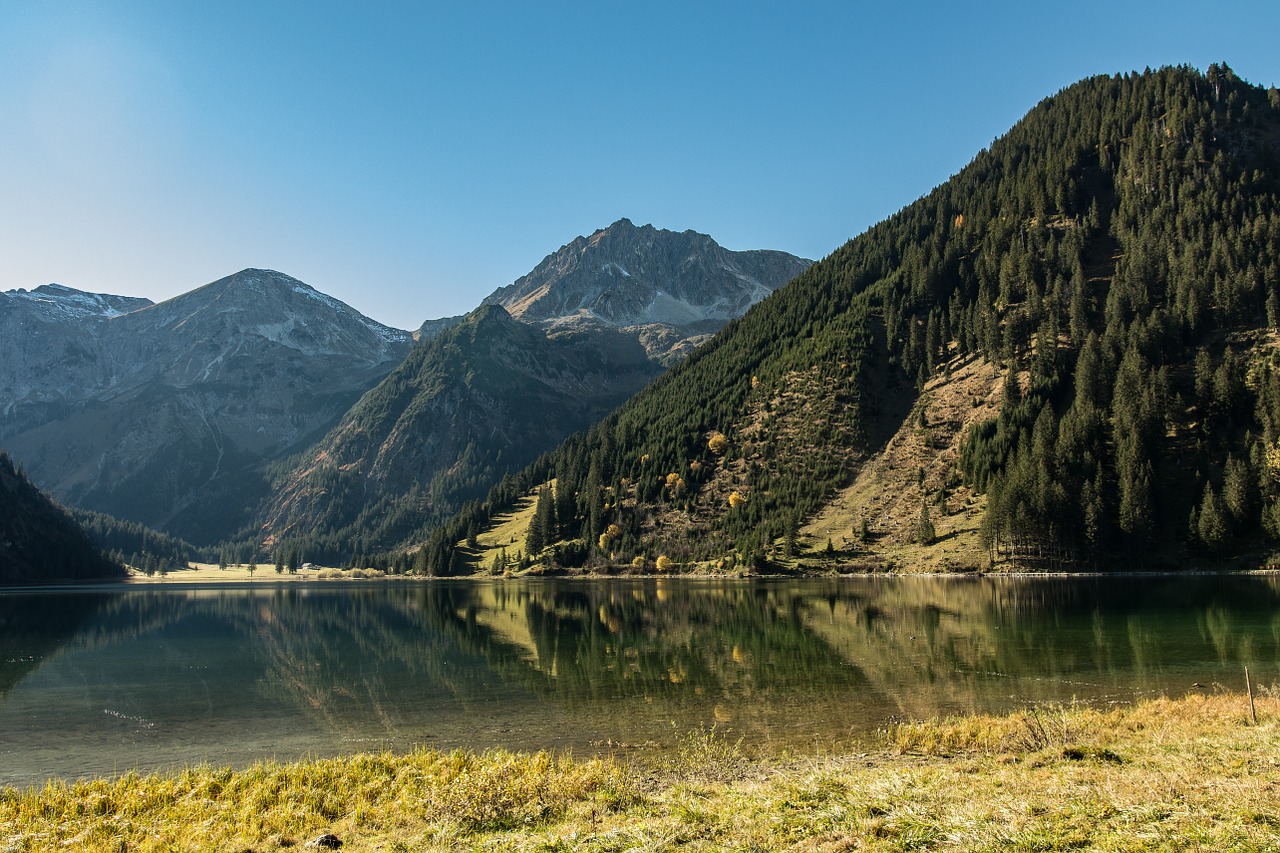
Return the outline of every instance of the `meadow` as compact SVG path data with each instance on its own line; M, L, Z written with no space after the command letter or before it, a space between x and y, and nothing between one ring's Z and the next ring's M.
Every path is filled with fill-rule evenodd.
M262 763L243 769L195 767L176 773L50 783L41 788L0 791L0 850L267 851L301 847L331 833L350 851L524 850L571 851L677 850L1274 850L1280 846L1280 703L1268 694L1251 703L1246 696L1215 692L1105 709L1066 705L1023 710L1005 716L966 716L896 724L863 752L823 755L750 755L717 729L690 732L671 755L640 765L606 757L579 758L541 753L418 751L401 755L385 753L285 764Z

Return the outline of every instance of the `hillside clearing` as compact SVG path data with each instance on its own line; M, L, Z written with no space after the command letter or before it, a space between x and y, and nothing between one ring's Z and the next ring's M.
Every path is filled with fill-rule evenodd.
M829 540L836 554L833 565L874 559L876 564L899 571L959 571L977 569L988 561L978 535L985 500L959 481L957 466L961 449L970 425L997 416L1001 397L1001 375L984 358L954 358L946 371L931 379L913 407L882 448L862 465L853 484L837 493L825 507L800 529L797 541L801 553L822 556ZM926 501L935 531L935 542L927 546L916 541L917 524ZM867 536L864 542L858 534L865 521Z

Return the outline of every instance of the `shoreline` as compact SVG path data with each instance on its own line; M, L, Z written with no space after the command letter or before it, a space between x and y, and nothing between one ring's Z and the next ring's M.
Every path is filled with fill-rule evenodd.
M328 567L301 569L296 573L257 570L251 574L244 568L230 566L225 570L206 565L194 569L178 570L150 576L134 571L124 578L61 580L0 586L0 592L42 591L78 589L118 589L155 586L227 586L404 582L420 583L483 582L562 580L590 582L619 580L760 581L868 579L946 578L963 579L1040 579L1234 577L1280 577L1280 569L1164 569L1085 572L1003 571L965 572L739 573L732 574L703 572L634 573L628 572L611 573L564 571L501 575L481 574L450 576L432 576L374 573L364 574Z
M169 572L166 576L146 576L137 572L122 581L127 584L158 584L178 582L230 582L259 583L263 582L388 581L495 581L518 580L680 580L790 580L864 578L1060 578L1159 577L1280 576L1280 568L1241 569L1129 569L1114 571L1068 572L1033 571L916 572L788 572L766 573L668 572L664 573L627 571L613 572L580 571L571 569L498 575L479 573L467 575L435 576L384 573L354 574L349 570L318 566L295 574L258 571L251 575L244 568L230 567L222 571L215 566Z
M896 724L866 751L750 756L716 731L690 732L678 753L663 761L637 764L613 757L577 759L568 754L415 750L404 754L368 753L282 764L266 762L240 769L202 765L168 773L50 782L42 787L0 789L0 847L25 850L273 849L298 846L332 832L353 853L402 849L585 850L645 849L950 850L1016 849L1127 849L1141 840L1195 838L1204 849L1271 849L1280 835L1280 792L1270 783L1280 745L1280 700L1270 693L1256 698L1255 720L1245 694L1229 693L1154 699L1108 709L1055 705L995 716L970 715Z

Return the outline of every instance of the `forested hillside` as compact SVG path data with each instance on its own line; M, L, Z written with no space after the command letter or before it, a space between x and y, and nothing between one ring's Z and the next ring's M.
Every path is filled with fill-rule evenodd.
M578 430L589 427L720 328L811 264L780 251L727 251L707 235L689 231L679 233L622 219L587 236L579 236L545 257L533 271L492 294L469 316L423 325L416 350L385 381L373 389L315 446L276 467L272 475L274 493L258 513L258 525L231 549L298 552L324 562L361 562L380 551L422 542L427 533L470 501L485 495L501 477L521 469Z
M72 507L67 509L72 518L85 532L93 543L104 551L112 560L132 566L148 575L155 573L188 568L190 563L211 556L210 550L203 552L185 540L140 524L116 518L106 514Z
M759 565L786 555L800 526L846 488L908 417L920 414L919 390L958 368L979 363L995 369L1001 389L996 416L974 422L948 477L917 477L923 515L951 512L946 493L959 487L986 498L982 538L994 560L1039 565L1169 565L1265 552L1280 533L1280 337L1280 91L1250 86L1221 65L1202 72L1184 68L1088 79L1046 99L951 180L815 264L585 435L574 437L438 531L418 560L429 572L472 570L464 539L540 487L548 494L531 525L535 560L600 565ZM876 550L869 538L843 557ZM916 522L926 546L930 528Z
M8 455L0 451L0 584L100 578L119 578L125 575L124 567L104 555L65 511L31 483L23 472L16 468Z
M344 561L401 543L455 513L466 501L483 494L509 470L518 469L574 431L586 428L649 382L660 370L636 340L610 330L548 337L542 331L514 320L501 307L487 304L433 340L421 342L391 375L359 401L327 437L279 474L277 493L263 513L262 526L268 551L301 550L307 559Z

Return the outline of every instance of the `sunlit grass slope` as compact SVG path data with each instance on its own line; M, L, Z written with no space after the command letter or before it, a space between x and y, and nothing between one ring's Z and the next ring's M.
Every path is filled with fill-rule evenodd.
M349 850L886 850L1280 850L1280 701L1259 698L1255 725L1244 696L1220 695L1155 701L1116 710L1056 707L998 717L981 716L901 724L868 754L749 760L715 731L688 737L679 753L661 766L638 768L607 759L575 760L541 754L417 752L406 756L370 755L286 765L263 764L241 771L199 768L175 774L93 781L0 792L0 850L275 850L300 846L324 833L335 833Z

